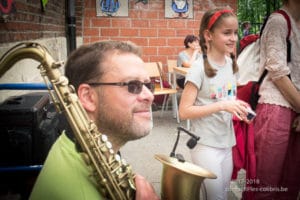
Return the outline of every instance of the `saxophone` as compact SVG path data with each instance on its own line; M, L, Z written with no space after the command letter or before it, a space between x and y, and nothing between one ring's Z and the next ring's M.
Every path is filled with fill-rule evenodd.
M126 164L126 161L113 151L112 145L108 140L107 136L99 132L95 123L90 120L86 112L80 102L73 86L68 83L68 79L62 75L59 69L64 64L61 62L55 62L45 47L37 43L28 42L30 43L21 43L13 47L0 58L0 78L18 61L27 58L31 58L41 63L38 68L58 112L64 112L75 137L83 152L83 156L86 163L92 167L94 176L98 184L99 191L105 199L118 200L130 200L135 198L135 190L134 175L130 165ZM180 199L186 199L190 200L199 198L200 190L200 186L204 178L216 178L215 175L197 166L186 162L182 163L170 157L162 155L155 155L156 159L163 163L162 190L162 199L167 199L171 200Z

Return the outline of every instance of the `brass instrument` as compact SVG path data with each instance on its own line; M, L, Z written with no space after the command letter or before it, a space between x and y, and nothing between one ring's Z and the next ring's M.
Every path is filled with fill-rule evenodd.
M161 181L161 200L198 200L200 197L200 187L202 183L205 178L213 179L218 178L214 174L198 166L188 162L182 162L177 160L177 158L167 156L158 154L154 156L158 160L163 164L163 169Z
M105 197L112 200L127 200L135 198L135 190L134 175L130 165L126 164L125 160L121 160L119 155L112 150L112 146L105 135L99 132L95 123L90 120L86 112L82 106L75 91L73 86L68 83L68 79L62 75L59 69L64 64L61 62L55 62L48 52L46 48L37 43L20 43L12 48L1 57L0 62L0 77L18 61L27 58L31 58L41 63L38 68L43 79L47 87L53 102L56 106L58 112L64 112L73 132L74 136L84 152L84 158L87 164L93 167L94 175L99 187L99 192ZM162 199L177 200L190 200L199 198L199 194L200 186L204 178L217 178L213 174L207 171L189 163L180 163L173 158L160 155L154 156L164 164L162 182Z

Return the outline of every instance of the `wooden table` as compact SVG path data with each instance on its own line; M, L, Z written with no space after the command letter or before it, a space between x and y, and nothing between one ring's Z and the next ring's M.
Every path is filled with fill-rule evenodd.
M177 74L186 75L189 69L190 68L178 67L173 67L173 72Z

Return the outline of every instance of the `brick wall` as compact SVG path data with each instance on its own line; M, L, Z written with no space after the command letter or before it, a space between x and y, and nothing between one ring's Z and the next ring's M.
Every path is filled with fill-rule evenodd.
M105 39L126 40L131 40L143 48L143 59L146 61L160 61L165 65L167 59L175 59L179 51L183 49L183 43L184 37L188 34L193 34L198 35L199 24L202 16L206 10L211 8L229 6L235 10L237 7L237 0L194 0L193 7L194 17L191 19L173 19L165 18L165 0L148 0L148 4L139 3L139 4L134 3L138 0L129 0L129 17L96 17L96 0L75 0L76 12L76 37L83 37L83 43L89 43ZM16 9L16 12L8 17L5 22L0 19L0 43L6 43L45 38L66 37L66 32L67 28L66 23L65 9L66 5L65 1L57 0L48 1L46 8L43 12L40 0L14 0Z
M198 31L202 15L206 10L211 8L229 6L236 11L237 5L237 0L194 0L194 19L175 19L165 18L165 0L148 0L148 4L145 5L141 3L135 4L136 0L129 0L129 17L96 17L95 0L85 0L84 10L83 31L83 43L89 43L105 39L120 40L131 40L143 48L143 57L144 61L161 61L165 67L167 59L176 59L179 51L183 49L183 40L187 34L193 34L198 35Z
M44 38L65 37L66 35L66 22L65 9L66 5L64 0L52 0L48 2L44 11L43 10L41 4L41 0L14 0L15 12L7 17L0 17L0 43L17 42L19 41L32 40ZM77 35L80 36L82 35L82 10L83 0L76 0L77 28Z
M198 31L201 18L204 12L210 8L229 6L235 10L237 7L237 0L194 0L193 7L194 17L186 19L175 19L165 18L165 0L148 0L148 4L140 3L136 4L137 0L129 0L129 4L128 17L96 17L96 0L75 0L76 12L76 37L83 39L83 43L89 43L105 39L126 40L131 40L143 48L143 58L146 62L151 61L161 61L165 67L167 59L176 59L179 51L183 49L183 43L184 37L188 34L193 34L198 35ZM66 30L67 32L65 9L66 5L66 1L56 0L49 1L43 12L40 0L14 0L16 9L15 13L11 15L4 21L0 19L0 45L4 43L15 42L45 38L49 38L66 37Z

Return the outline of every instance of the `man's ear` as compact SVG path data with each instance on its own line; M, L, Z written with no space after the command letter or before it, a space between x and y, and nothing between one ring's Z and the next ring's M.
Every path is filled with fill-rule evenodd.
M82 105L87 112L94 112L96 109L96 104L97 98L96 92L90 85L86 84L81 84L78 89L78 97Z

